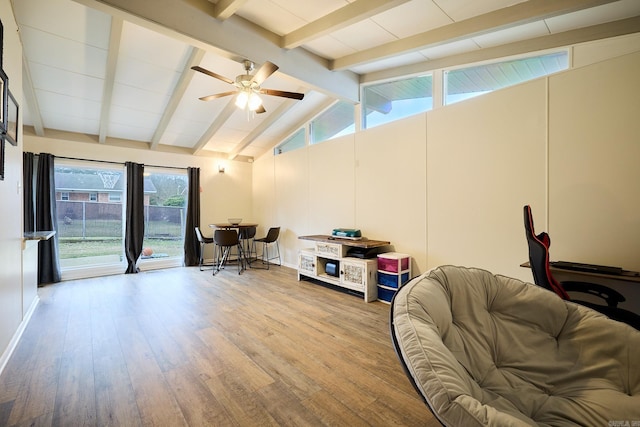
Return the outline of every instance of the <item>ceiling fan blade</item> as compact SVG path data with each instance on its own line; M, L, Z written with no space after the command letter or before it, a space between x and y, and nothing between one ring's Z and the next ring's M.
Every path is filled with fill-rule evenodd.
M251 80L258 85L260 85L280 67L268 61L260 67Z
M228 78L203 68L199 66L193 66L190 68L196 71L197 71L215 78L225 82L229 84L234 84L234 81Z
M214 99L223 97L236 94L238 92L236 91L228 91L230 92L225 92L211 95L198 98L203 101L209 101Z
M282 97L294 99L301 100L304 98L304 94L295 92L291 92L269 89L262 89L261 88L260 93L273 96L277 96Z
M260 114L265 113L266 111L263 105L261 105L256 109L255 113Z

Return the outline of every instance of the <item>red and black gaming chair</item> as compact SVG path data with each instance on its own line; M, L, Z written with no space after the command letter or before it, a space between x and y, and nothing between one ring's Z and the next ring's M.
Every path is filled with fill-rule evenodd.
M525 229L529 250L529 259L535 284L553 291L563 299L572 301L591 308L611 318L628 324L636 329L640 329L640 315L618 307L618 303L625 301L625 297L613 289L599 284L573 281L558 282L551 273L549 256L550 238L546 231L536 235L530 205L525 205L524 210L524 219ZM605 301L607 305L572 299L567 292L585 293L598 297Z

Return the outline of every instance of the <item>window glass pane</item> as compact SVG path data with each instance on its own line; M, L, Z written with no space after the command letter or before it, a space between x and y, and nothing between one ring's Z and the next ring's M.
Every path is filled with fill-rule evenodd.
M109 201L111 193L120 196L124 189L124 171L122 166L94 167L95 163L65 165L56 161L55 172L57 220L59 241L60 263L62 269L109 264L120 264L123 259L123 215L124 211L122 203ZM91 201L91 193L97 194L97 201Z
M305 145L305 129L304 128L297 130L297 132L275 148L274 151L274 155L280 154L300 148L303 148Z
M449 104L464 100L505 87L568 69L568 51L564 51L551 54L471 67L448 71L445 72L445 104Z
M369 128L433 109L432 84L432 75L428 75L367 86L363 90L363 106L364 128Z
M344 101L339 101L312 121L310 125L310 143L314 144L341 136L351 134L355 132L355 109L354 105Z
M182 257L184 253L185 217L186 212L188 189L188 179L186 171L172 171L168 172L155 168L145 167L144 189L145 229L143 247L142 260L176 257Z

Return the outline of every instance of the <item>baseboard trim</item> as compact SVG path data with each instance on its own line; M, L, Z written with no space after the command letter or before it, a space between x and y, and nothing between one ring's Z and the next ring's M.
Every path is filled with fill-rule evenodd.
M11 356L17 347L18 344L39 302L39 297L36 295L31 305L25 314L23 319L4 352L0 357L0 375L1 375L9 360Z

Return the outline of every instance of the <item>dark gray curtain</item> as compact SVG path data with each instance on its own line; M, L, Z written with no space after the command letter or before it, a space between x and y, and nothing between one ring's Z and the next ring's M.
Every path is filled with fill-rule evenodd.
M189 183L185 231L184 250L184 262L186 266L199 266L200 246L195 233L195 227L200 227L200 169L189 167L187 170Z
M35 155L30 152L23 152L23 210L24 222L23 231L26 233L35 231L35 217L34 194L34 163Z
M137 266L137 261L142 252L144 233L144 165L126 161L127 185L126 207L125 252L128 264L126 272L128 274L140 272Z
M47 153L40 153L38 157L38 161L35 210L36 211L35 228L36 231L57 231L55 186L54 173L54 156ZM58 247L58 236L56 232L54 236L47 240L40 241L38 247L39 256L38 283L42 284L59 282L61 278Z

